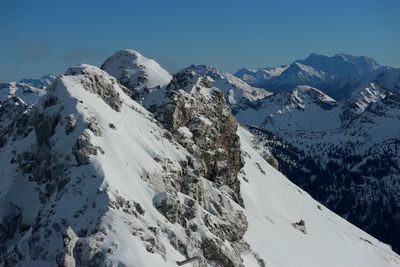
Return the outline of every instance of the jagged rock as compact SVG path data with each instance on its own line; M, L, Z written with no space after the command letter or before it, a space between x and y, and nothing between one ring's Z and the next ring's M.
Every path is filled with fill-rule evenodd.
M58 123L60 119L60 114L58 113L53 114L49 115L42 113L36 112L34 117L33 120L34 128L35 126L36 137L38 144L41 150L45 149L45 150L49 149L49 145L50 147L49 141L50 137L54 134L54 130Z
M203 253L206 259L210 262L214 262L220 267L243 267L242 260L240 255L236 255L232 252L227 250L222 244L222 241L208 238L202 241L202 247Z
M18 97L12 96L5 101L0 103L0 148L4 146L8 141L14 141L18 139L26 137L33 129L33 127L30 122L32 115L32 107L27 105L20 99Z
M151 253L157 253L165 257L166 252L165 247L162 243L160 239L160 232L158 228L152 227L148 227L148 228L153 235L151 236L153 237L145 238L144 239L147 243L146 250Z
M91 117L88 123L87 124L87 129L89 129L94 135L99 137L102 136L102 132L99 126L98 125L98 124L95 117Z
M97 155L98 152L104 154L104 152L101 148L101 147L93 145L90 141L90 135L86 133L84 133L78 138L73 149L73 153L78 164L80 165L84 165L89 163L91 154L92 155Z
M232 242L236 242L241 240L247 231L248 225L247 219L243 212L239 210L237 210L234 214L230 213L229 213L225 216L224 217L228 220L229 224L221 224L221 228L222 228L226 238L230 241Z
M162 122L164 126L168 129L176 136L176 140L198 158L202 162L206 178L220 185L228 185L234 192L233 197L239 204L244 205L240 195L240 182L236 175L243 166L243 161L240 149L240 140L236 133L237 128L237 124L234 118L225 104L223 96L221 92L210 87L211 85L206 77L197 77L195 73L188 71L175 74L166 90L168 99L164 104L151 106L150 108L154 113L156 118ZM201 91L206 90L210 91L210 95ZM190 94L183 92L189 90Z
M293 227L298 230L304 233L305 234L307 233L306 229L305 222L304 220L300 220L299 222L293 223L292 224Z
M76 262L73 254L75 245L76 241L77 242L78 238L73 230L69 227L68 227L63 234L64 251L58 255L57 260L56 258L57 264L61 267L74 267L76 266Z
M153 197L153 204L167 219L169 222L174 223L178 222L179 218L183 212L180 203L179 199L178 199L174 197L170 194L166 192L160 192Z
M49 96L46 96L42 102L42 105L44 109L48 108L57 104L57 97L56 97L52 95L47 95Z
M106 249L102 245L104 238L104 234L100 232L96 235L89 239L89 238L78 239L75 244L73 253L75 257L76 265L79 266L101 266L104 262L105 257L107 253Z
M81 85L87 90L98 95L113 109L119 112L122 106L122 101L118 92L114 89L114 85L119 82L109 76L105 78L106 74L101 72L101 71L92 67L88 65L81 65L79 66L71 68L66 71L65 75L81 75Z
M65 127L65 132L67 135L71 133L75 128L76 124L76 119L72 113L71 115L70 115L65 119L67 119L67 123Z

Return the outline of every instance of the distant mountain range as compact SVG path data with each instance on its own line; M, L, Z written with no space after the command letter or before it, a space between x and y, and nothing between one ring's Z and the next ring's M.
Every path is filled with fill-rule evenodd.
M180 266L187 260L186 266L242 267L289 266L305 267L322 266L400 266L400 257L391 249L400 250L400 146L400 116L399 69L378 66L372 59L345 55L330 57L312 55L305 60L275 69L241 70L235 76L205 65L192 65L172 75L154 61L133 50L123 49L112 55L99 67L84 64L68 68L64 74L0 84L0 266ZM348 84L340 89L314 87L322 81L321 85ZM273 88L267 87L265 81L282 81ZM329 90L343 94L340 99L326 94Z
M308 85L319 89L338 101L351 95L351 92L372 82L377 82L381 76L389 76L398 75L398 69L379 65L374 59L366 57L359 57L343 54L338 54L331 57L320 55L314 53L303 60L297 60L289 65L273 68L260 68L256 70L252 70L244 68L236 72L234 75L251 85L264 88L272 92L276 92L284 90L290 90L299 85ZM395 89L391 85L389 89ZM400 88L397 84L397 91Z

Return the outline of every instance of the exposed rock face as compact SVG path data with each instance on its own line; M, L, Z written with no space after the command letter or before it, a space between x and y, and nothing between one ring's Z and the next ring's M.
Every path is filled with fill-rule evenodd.
M186 70L176 74L166 90L167 100L160 105L154 105L150 107L158 120L162 122L165 127L170 130L175 137L177 141L202 162L205 177L219 185L227 185L232 191L232 196L239 204L243 204L240 194L240 183L237 177L238 172L243 166L243 162L240 149L240 140L236 133L238 127L236 121L225 104L222 93L217 89L212 87L209 78L199 76L190 70Z
M74 255L74 249L75 245L78 240L78 238L73 230L69 227L64 231L63 236L63 243L64 249L63 253L60 253L57 258L57 263L59 266L66 267L72 267L76 266L76 261Z
M156 195L153 199L153 205L172 223L176 223L183 212L180 204L179 203L179 199L173 197L169 194L166 192L161 192Z
M101 147L94 145L90 142L90 135L87 133L85 133L80 136L76 142L74 147L73 148L73 152L75 156L76 162L80 165L88 164L90 159L91 154L92 155L97 155L98 152L104 154L104 152Z
M184 227L189 239L181 240L168 228L161 230L168 233L168 237L171 243L175 248L183 251L187 258L195 256L199 257L198 266L207 266L206 262L219 266L243 266L240 254L245 251L251 251L249 245L243 241L243 237L246 232L248 225L246 217L241 210L236 207L229 194L228 186L224 185L220 192L209 182L209 188L205 189L203 175L205 171L203 166L197 158L190 156L176 168L165 158L157 157L156 161L163 165L166 172L165 174L153 173L146 173L143 178L155 191L159 191L152 200L154 206L170 223L179 224ZM210 234L201 233L204 226ZM224 246L224 242L229 242L230 247ZM160 179L164 184L159 184Z
M67 106L60 98L65 92L68 83L60 77L48 88L48 94L44 96L36 107L28 107L16 97L11 97L1 105L1 136L8 142L3 143L5 150L13 146L14 152L13 158L10 163L10 169L14 165L19 183L26 183L26 187L33 191L27 196L33 204L29 211L11 202L4 205L4 216L2 215L0 227L0 265L13 266L27 260L51 260L61 266L73 266L80 265L82 260L74 250L75 244L82 235L86 235L88 231L93 231L91 223L82 228L77 226L77 218L87 208L88 204L81 204L75 197L74 208L78 211L68 219L68 212L61 213L65 218L54 217L55 209L69 193L72 188L82 187L82 178L92 171L89 167L86 174L82 173L77 177L71 174L72 166L87 164L91 155L95 155L99 152L104 153L100 147L92 144L90 132L96 135L101 134L94 119L89 119L86 123L81 116L77 117L78 113L72 113L71 106ZM73 73L71 69L67 73L70 78L77 80L84 89L101 97L113 110L119 110L122 103L118 96L119 94L112 85L112 80L117 84L116 80L111 77L101 77L101 72L91 71L86 67L80 66L79 71ZM22 245L17 245L13 239L14 235L25 236L25 240ZM62 138L66 144L71 140L70 146L59 147L58 138ZM77 196L82 194L81 189L76 189L71 196ZM63 248L49 245L51 242L63 244ZM97 201L104 202L104 195L99 195ZM15 145L19 138L24 145ZM9 133L13 133L14 138L7 137ZM91 218L92 223L100 218ZM15 113L11 119L11 112Z
M24 103L22 100L17 97L10 97L5 101L0 104L0 148L4 146L7 142L12 141L26 137L33 129L32 125L29 124L32 114L32 108Z

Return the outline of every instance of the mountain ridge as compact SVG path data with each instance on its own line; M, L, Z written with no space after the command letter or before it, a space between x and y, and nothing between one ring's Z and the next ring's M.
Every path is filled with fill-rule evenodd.
M263 72L263 68L253 71L243 68L234 75L242 79L252 85L264 88L273 92L277 92L281 90L290 90L299 85L307 85L318 88L337 100L340 100L351 95L352 91L372 82L383 84L383 79L379 82L376 77L387 75L395 75L396 68L381 66L372 58L361 56L353 56L345 54L337 54L331 57L312 53L307 58L300 60L296 60L283 70L276 75L264 79ZM388 80L394 80L393 78Z
M250 267L279 266L400 266L400 257L391 248L333 213L291 182L271 165L275 156L254 135L237 123L230 109L235 106L238 112L258 106L252 102L265 101L274 95L243 102L238 106L224 95L225 91L250 88L222 74L222 80L227 87L219 89L215 81L219 80L186 68L175 74L167 85L145 88L136 75L113 77L100 68L89 65L78 65L70 68L47 87L37 103L28 105L17 96L9 95L0 105L0 158L5 164L0 167L1 181L0 261L3 265L42 266L97 266L101 265L138 266L177 266L178 261L198 257L187 266ZM315 88L300 86L289 101L302 110L313 101L335 105L333 100ZM129 61L123 63L121 69L138 69ZM377 115L383 108L376 106L367 109ZM393 105L392 109L396 111L396 97L383 106ZM154 82L148 74L146 84ZM141 74L145 76L147 68L145 64Z

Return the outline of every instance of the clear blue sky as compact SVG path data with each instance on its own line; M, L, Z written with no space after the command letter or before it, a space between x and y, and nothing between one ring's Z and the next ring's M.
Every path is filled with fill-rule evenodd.
M56 0L49 1L33 0L0 0L0 81L17 80L24 77L37 77L44 73L62 74L68 66L82 62L99 65L111 54L120 48L132 48L158 61L169 70L173 72L192 63L213 65L223 70L232 72L243 66L250 67L275 66L308 56L312 52L329 55L341 52L374 57L382 65L400 66L400 0L321 0L317 1L283 0L203 0L199 1L181 0L150 0L134 1L112 0L107 1L71 0L66 1Z

